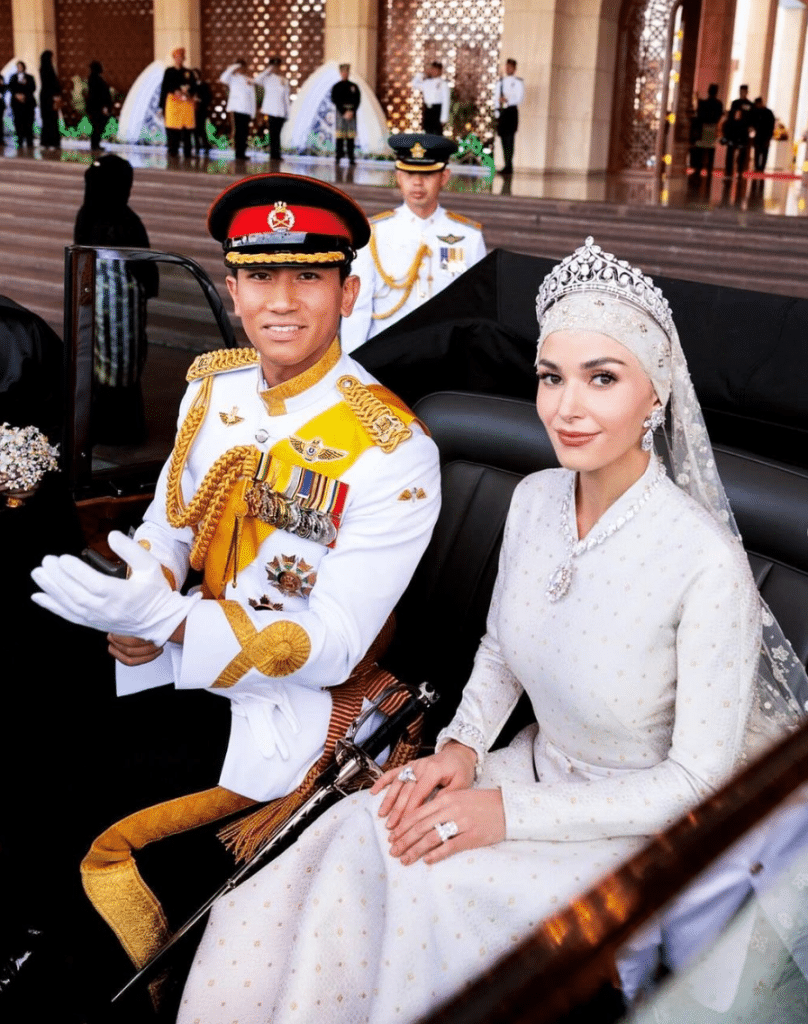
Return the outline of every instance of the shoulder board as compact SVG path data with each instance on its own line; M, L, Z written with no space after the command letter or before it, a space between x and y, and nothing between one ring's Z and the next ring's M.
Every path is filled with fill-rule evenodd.
M464 216L447 210L447 216L454 221L468 225L480 231L482 230L482 224Z
M217 350L200 354L191 365L186 375L186 381L191 382L215 374L243 368L257 364L259 360L258 352L249 346L241 348Z
M370 223L372 223L383 220L395 215L396 210L386 210L378 213L368 218Z
M412 415L407 415L403 409L396 410L392 405L385 402L367 386L351 375L343 375L337 382L337 387L345 401L373 444L379 447L386 453L392 452L403 442L413 436L408 424L412 422Z

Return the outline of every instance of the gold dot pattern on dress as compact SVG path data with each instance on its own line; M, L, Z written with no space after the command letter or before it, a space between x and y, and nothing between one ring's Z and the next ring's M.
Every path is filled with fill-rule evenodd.
M558 517L571 477L564 471L549 471L524 480L515 493L486 635L455 721L490 741L525 688L542 722L521 732L509 747L486 754L478 786L502 790L508 836L519 840L471 851L428 866L421 861L405 867L389 854L388 829L378 815L380 799L363 792L328 811L285 853L214 909L189 982L179 1024L189 1024L201 1012L207 1024L228 1024L232 1019L284 1021L314 1019L331 1012L335 1019L376 1024L415 1021L511 949L538 922L567 903L645 844L646 838L726 776L737 761L760 642L757 594L744 557L673 483L661 484L633 524L583 556L568 595L552 605L539 586L525 587L522 580L544 581L564 550ZM220 1017L206 983L215 978L217 999L226 999L229 1018ZM641 586L637 573L637 551L645 562ZM620 499L607 514L620 515Z

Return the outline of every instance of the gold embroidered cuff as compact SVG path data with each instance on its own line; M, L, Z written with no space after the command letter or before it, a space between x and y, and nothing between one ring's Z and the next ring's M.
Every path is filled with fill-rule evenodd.
M298 624L287 620L281 620L271 624L259 632L255 630L243 609L233 602L223 602L222 607L235 634L242 646L242 650L227 665L213 684L211 688L229 688L239 681L251 668L255 668L264 675L272 677L282 677L292 674L305 664L311 652L311 640L305 629Z

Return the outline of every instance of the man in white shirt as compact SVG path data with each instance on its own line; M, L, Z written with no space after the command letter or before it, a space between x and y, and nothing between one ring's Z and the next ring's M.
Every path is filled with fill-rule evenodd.
M442 76L443 66L441 62L433 61L426 70L426 77L418 74L411 80L411 87L421 90L423 98L422 127L424 132L437 135L442 135L445 123L449 120L450 96L450 87Z
M255 78L255 85L263 85L264 91L261 109L267 123L271 161L281 161L281 134L284 122L289 117L290 97L289 83L281 73L282 62L278 56L272 56L269 61L267 69Z
M226 111L232 114L233 122L233 138L236 160L245 160L247 140L250 122L256 115L256 98L254 81L248 77L246 61L241 58L225 70L218 81L228 86L229 91Z
M396 180L404 200L402 206L370 217L372 233L369 244L359 251L353 268L362 283L353 313L342 321L341 338L344 350L350 352L406 315L443 289L486 254L481 226L460 215L446 211L439 204L439 192L452 174L447 165L450 155L458 149L454 142L442 136L422 134L402 134L390 137L388 143L396 154Z
M505 65L505 73L497 82L495 96L497 123L497 131L502 143L504 158L504 165L501 174L508 176L514 172L512 164L515 144L515 137L518 127L518 105L524 100L524 83L522 78L516 76L517 61L508 58Z

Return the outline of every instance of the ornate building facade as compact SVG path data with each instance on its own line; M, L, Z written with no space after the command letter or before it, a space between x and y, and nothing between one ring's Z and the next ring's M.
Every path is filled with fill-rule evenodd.
M181 44L212 84L229 62L243 56L254 70L262 69L272 52L282 57L293 93L324 60L347 61L375 89L392 129L414 128L420 123L420 100L408 83L431 60L440 59L453 90L453 111L448 132L494 138L493 102L495 82L505 58L514 57L526 88L516 152L516 167L556 171L599 172L609 169L642 174L658 170L663 163L680 161L688 143L689 110L711 82L717 82L727 105L743 80L755 94L778 100L777 114L792 134L801 133L808 113L808 76L805 72L806 5L787 0L541 0L0 0L0 47L36 68L41 50L54 49L61 78L85 73L88 59L101 59L112 87L124 93L143 66ZM221 117L223 92L215 95Z

